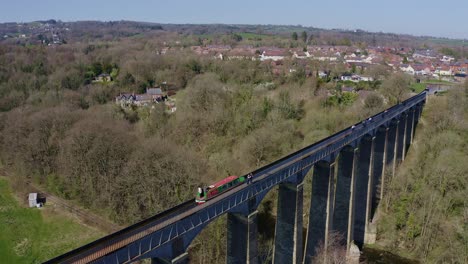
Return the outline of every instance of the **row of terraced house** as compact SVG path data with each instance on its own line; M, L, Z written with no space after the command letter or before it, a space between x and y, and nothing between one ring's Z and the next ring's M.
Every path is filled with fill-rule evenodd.
M154 88L147 88L145 94L125 93L121 93L115 97L115 102L122 107L125 108L133 106L143 107L144 106L152 106L155 104L163 103L166 105L168 112L175 112L176 110L175 102L173 100L169 100L169 98L167 94L163 92L161 88L158 87Z

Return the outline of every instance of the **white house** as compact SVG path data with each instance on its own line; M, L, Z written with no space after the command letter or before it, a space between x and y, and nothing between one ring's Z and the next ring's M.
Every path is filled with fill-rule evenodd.
M400 66L400 70L406 73L413 75L415 74L415 72L414 68L410 65L403 64L401 65Z
M455 60L455 58L449 56L445 56L445 54L442 59L439 60L442 62L451 62Z
M441 67L437 67L434 73L440 76L452 76L453 74L452 69L450 67L446 66L439 66Z
M367 57L363 57L363 60L361 60L365 63L371 64L372 62L374 57L373 56L369 56Z
M349 55L345 55L344 57L347 61L347 59L355 58L358 56L354 53L353 53Z
M359 63L364 61L361 58L357 57L349 57L344 60L348 63Z
M304 59L310 57L310 54L307 52L299 51L294 51L293 56L293 57L299 59Z
M285 56L288 56L287 52L286 52L282 50L267 50L263 51L260 57L261 62L262 61L267 60L271 60L276 61L283 60Z
M352 80L352 75L350 74L344 74L339 78L343 81L352 81L353 79Z
M371 77L366 76L362 76L355 74L344 74L339 78L343 81L348 81L359 82L361 81L366 82L373 81L373 78Z
M322 79L327 77L329 75L323 71L319 71L318 74L319 78L323 78Z
M131 93L121 93L120 95L115 97L115 100L116 104L120 104L121 107L126 107L133 104L136 99L135 95Z
M421 65L416 65L412 66L414 70L414 74L416 75L420 75L424 76L429 75L431 74L431 70L429 66Z
M374 80L373 77L367 76L360 76L360 81L369 82L370 82Z
M337 61L341 56L339 52L334 53L328 52L317 51L313 53L310 51L307 52L307 53L310 58L313 59L321 61Z
M329 56L319 56L315 57L311 57L314 59L321 61L337 61L338 59L337 57Z

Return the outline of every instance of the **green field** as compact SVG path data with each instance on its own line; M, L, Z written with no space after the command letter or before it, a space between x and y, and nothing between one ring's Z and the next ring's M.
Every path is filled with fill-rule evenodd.
M426 84L422 83L413 83L410 88L411 88L412 91L416 93L420 93L421 92L426 88Z
M450 85L454 85L454 83L452 82L447 81L443 80L434 79L430 79L428 80L424 80L423 83L430 84L437 84Z
M444 45L457 46L459 47L468 45L461 39L457 39L439 38L430 38L427 40L431 42L434 44Z
M0 263L40 263L60 254L68 251L100 237L104 235L104 233L79 224L70 217L56 211L51 207L45 207L41 209L21 207L18 202L13 196L11 189L7 180L0 178Z

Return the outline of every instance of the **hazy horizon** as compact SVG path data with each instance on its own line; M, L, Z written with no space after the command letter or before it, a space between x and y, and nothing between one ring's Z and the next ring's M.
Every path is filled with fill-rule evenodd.
M316 28L354 30L359 29L372 32L378 32L462 39L468 39L468 30L463 26L467 23L464 18L468 9L468 1L452 0L446 10L436 0L430 0L418 4L410 1L396 0L389 3L377 3L371 0L360 0L351 5L342 1L332 0L325 2L313 3L303 0L287 3L276 1L252 1L240 0L233 2L222 3L212 0L206 0L197 2L180 0L176 1L161 1L141 0L135 1L131 4L124 0L106 1L100 1L82 0L78 2L67 3L57 0L32 1L28 0L17 0L4 3L0 12L0 23L13 22L19 23L53 19L67 22L90 21L117 21L121 20L167 24L227 24L250 25L299 25Z

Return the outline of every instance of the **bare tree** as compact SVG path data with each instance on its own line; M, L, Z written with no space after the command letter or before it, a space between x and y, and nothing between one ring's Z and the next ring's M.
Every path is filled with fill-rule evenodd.
M406 74L402 73L395 73L383 82L382 87L382 93L386 95L391 103L399 103L408 95L409 91L409 87L412 81L412 78Z
M323 243L316 248L315 255L312 262L320 264L347 264L346 257L346 245L343 245L342 240L343 242L343 235L332 231L329 235L327 245Z

